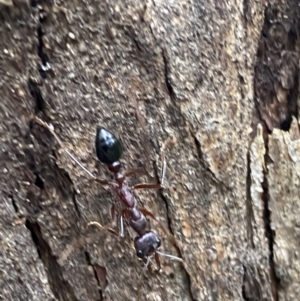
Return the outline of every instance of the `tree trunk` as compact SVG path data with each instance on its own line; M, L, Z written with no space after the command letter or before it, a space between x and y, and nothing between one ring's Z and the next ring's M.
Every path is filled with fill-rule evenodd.
M1 215L0 300L168 300L297 300L300 293L299 227L300 205L300 167L299 100L300 8L298 0L240 1L138 1L134 0L94 1L2 1L0 5L1 139ZM111 178L106 166L97 161L94 144L97 125L102 125L121 139L124 149L122 160L124 170L144 166L148 173L130 182L158 182L162 170L161 153L163 146L167 165L164 190L140 190L135 193L139 206L151 211L176 239L173 243L155 220L149 219L149 226L162 240L161 252L183 258L183 263L161 256L162 272L148 273L132 247L135 233L125 221L125 238L114 235L107 230L87 226L88 222L95 221L119 231L118 225L111 220L111 210L113 203L120 214L118 197L109 190L90 180L89 175L69 158L64 150L69 150L89 170L101 178ZM30 120L33 114L53 126L64 146L60 145L47 129Z

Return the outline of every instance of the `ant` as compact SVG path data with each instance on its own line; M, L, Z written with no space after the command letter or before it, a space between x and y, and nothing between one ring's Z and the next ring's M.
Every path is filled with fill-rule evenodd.
M133 194L133 190L142 189L158 189L163 188L163 181L166 169L166 163L163 155L163 165L162 174L160 183L144 183L138 184L129 188L126 179L133 175L141 172L141 169L133 169L123 173L121 171L121 164L120 160L123 150L121 143L112 132L100 126L97 127L95 143L97 156L100 161L107 166L108 170L113 174L114 182L98 178L88 170L66 149L54 130L53 126L48 124L37 117L35 115L30 119L49 130L69 157L74 161L94 180L102 185L107 185L117 194L123 206L121 213L121 236L123 236L123 217L128 220L131 227L137 234L134 240L134 246L137 257L143 260L147 269L151 272L150 258L153 254L159 271L161 267L159 255L183 262L181 258L158 251L161 241L153 231L147 229L147 224L146 215L158 222L168 236L172 235L163 227L152 213L143 208L138 208L137 201ZM87 225L95 225L101 228L105 228L97 222L91 222ZM115 231L109 228L111 233L118 235ZM114 206L111 210L111 215L114 216ZM173 236L173 243L175 239Z

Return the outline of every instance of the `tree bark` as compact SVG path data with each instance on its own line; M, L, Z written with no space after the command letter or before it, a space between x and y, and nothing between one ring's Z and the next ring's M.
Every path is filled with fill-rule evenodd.
M243 1L135 1L31 1L0 1L1 153L0 251L0 300L174 300L296 300L300 293L299 226L300 207L299 60L300 7L297 0ZM133 248L134 233L126 222L124 239L87 225L91 221L113 226L110 216L112 204L120 208L118 198L110 191L89 180L89 176L66 155L65 147L92 172L101 178L110 177L109 171L96 159L94 142L97 125L102 125L121 139L124 149L122 160L124 170L144 166L148 173L132 182L158 182L162 170L161 150L165 142L169 141L164 153L167 160L166 187L159 191L144 190L136 193L139 206L151 211L176 239L175 245L155 221L149 219L149 224L162 240L161 252L182 257L183 263L161 256L162 273L143 273L144 265L137 257ZM48 130L30 120L34 114L51 125L65 146L61 146Z

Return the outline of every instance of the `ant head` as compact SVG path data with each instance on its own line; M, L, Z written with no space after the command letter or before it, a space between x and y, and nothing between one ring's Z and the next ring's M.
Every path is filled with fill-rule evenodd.
M156 249L160 247L161 243L160 239L159 239L155 233L151 231L146 231L142 236L136 237L134 241L134 245L136 252L137 256L140 258L144 258L145 256L149 256L153 254L156 250Z
M119 140L109 131L100 126L97 129L95 145L96 145L96 153L98 158L102 163L107 164L112 164L120 160L122 153L122 146Z

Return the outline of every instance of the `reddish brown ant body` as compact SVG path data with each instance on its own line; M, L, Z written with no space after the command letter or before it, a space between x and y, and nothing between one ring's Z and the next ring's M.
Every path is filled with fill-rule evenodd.
M125 182L126 177L127 177L139 171L140 170L133 170L125 174L121 173L121 164L119 160L122 154L122 147L120 141L109 131L100 126L97 129L95 145L96 145L96 153L98 158L102 163L106 164L110 172L112 172L117 185L105 181L101 184L109 184L116 192L125 209L124 214L129 216L129 224L138 235L134 240L134 246L138 257L142 259L151 255L156 252L161 243L160 240L154 232L147 230L146 231L147 223L145 216L137 206L136 199L132 193L131 190ZM161 188L161 184L140 184L133 187L133 189L144 188Z
M127 178L137 173L141 172L141 169L134 169L124 173L121 172L121 162L119 161L122 155L123 150L120 141L109 131L101 126L97 128L95 143L96 147L96 153L99 160L106 165L108 169L113 175L115 182L99 179L84 167L68 150L64 148L62 143L54 131L53 127L44 122L40 119L34 116L32 120L48 129L54 136L67 154L87 173L96 181L103 185L107 185L116 192L124 208L121 213L121 217L128 219L130 225L137 234L134 240L134 246L137 256L143 260L150 271L150 256L154 254L158 268L160 269L160 264L159 255L166 256L179 261L183 260L178 257L162 253L157 250L161 246L161 241L153 231L147 229L147 221L145 216L149 216L157 221L154 215L150 212L142 208L138 208L137 202L132 192L134 189L153 188L157 189L162 188L162 183L150 184L142 183L129 188L126 179ZM163 159L163 167L162 180L163 180L165 169L165 162ZM92 222L89 224L94 224L102 227L98 222ZM112 232L116 234L115 230L110 232ZM163 228L165 232L167 231Z

